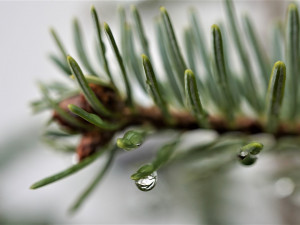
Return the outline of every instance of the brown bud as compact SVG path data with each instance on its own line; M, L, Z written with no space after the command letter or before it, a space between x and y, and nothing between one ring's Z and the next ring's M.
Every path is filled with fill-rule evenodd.
M89 85L97 97L104 106L110 110L114 112L118 112L122 110L124 107L124 103L123 101L113 88L108 87L104 86L100 86L95 84L89 84ZM87 122L70 112L67 105L71 104L75 105L83 109L88 112L93 113L95 113L83 94L78 94L80 95L73 96L69 98L65 99L59 103L59 107L63 110L68 113L82 122L87 123ZM54 111L53 115L53 119L57 121L61 126L68 130L75 131L82 131L82 129L71 124L66 121L55 111ZM106 118L102 115L101 116L102 118Z
M82 94L78 94L80 95L73 96L69 98L65 99L59 103L59 107L66 112L70 114L70 116L74 117L83 122L85 122L85 121L76 115L70 112L68 108L68 105L71 104L75 105L83 109L88 112L92 112L92 108L91 107L88 103L85 98ZM53 119L57 121L61 126L68 130L77 131L77 130L81 130L80 128L75 126L67 121L65 121L55 110L53 114Z
M105 107L114 112L117 112L124 108L124 102L116 92L113 88L108 87L104 86L100 86L95 84L89 84L89 85L100 101Z
M79 160L80 161L87 157L91 155L100 147L105 145L110 141L113 136L114 132L106 131L100 132L102 131L91 131L84 134L83 135L81 140L77 148L76 153L77 151L77 156Z

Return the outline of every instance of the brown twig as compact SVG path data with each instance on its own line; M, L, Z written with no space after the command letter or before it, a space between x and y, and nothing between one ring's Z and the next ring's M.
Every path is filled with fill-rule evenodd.
M203 128L189 112L185 111L171 111L170 113L175 122L171 124L165 121L158 107L154 106L148 107L137 106L134 112L124 105L124 101L117 95L113 89L106 87L101 87L97 85L89 84L97 96L105 106L114 112L118 112L121 116L114 118L107 118L100 115L100 117L111 122L117 123L121 122L125 124L119 130L113 131L105 131L92 125L92 130L82 130L82 128L75 127L60 117L58 113L54 112L53 118L62 126L66 129L72 131L78 131L82 132L82 139L77 148L77 153L80 160L94 153L99 146L102 146L108 143L116 132L120 131L130 126L150 125L151 126L158 129L167 129L190 130ZM237 118L234 122L229 124L224 118L219 117L209 116L208 118L209 128L221 134L228 132L241 132L247 134L256 134L265 132L263 124L259 121L249 118ZM68 108L68 104L73 104L83 109L88 112L95 113L82 94L64 100L58 105L65 111L82 122L86 122L70 112ZM276 138L284 136L294 136L300 134L300 126L292 131L284 124L280 124L279 128L274 134Z

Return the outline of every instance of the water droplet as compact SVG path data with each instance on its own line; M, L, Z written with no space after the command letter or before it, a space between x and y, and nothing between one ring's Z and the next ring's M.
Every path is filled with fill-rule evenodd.
M241 151L238 155L238 156L241 160L245 159L245 158L249 153L245 151Z
M145 177L140 179L135 182L137 187L142 191L148 191L152 190L155 186L157 182L157 173L156 171L151 174Z
M283 178L278 179L275 184L275 193L278 197L283 198L290 196L293 192L295 188L295 184L294 184L293 180L287 177L283 177Z
M238 158L241 164L248 166L252 165L256 162L257 158L255 155L253 155L246 151L240 151L239 155L238 153Z
M140 131L130 130L131 131L127 131L124 135L123 138L119 138L117 139L117 143L118 147L119 147L127 151L129 151L137 148L142 145L143 141L144 141L145 135L146 134L144 131Z

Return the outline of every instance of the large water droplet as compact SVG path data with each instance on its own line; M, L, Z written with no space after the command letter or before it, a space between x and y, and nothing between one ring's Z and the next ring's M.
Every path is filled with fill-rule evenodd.
M135 182L137 187L142 191L148 191L152 190L155 186L157 182L157 173L156 171L151 174L145 177L140 179Z

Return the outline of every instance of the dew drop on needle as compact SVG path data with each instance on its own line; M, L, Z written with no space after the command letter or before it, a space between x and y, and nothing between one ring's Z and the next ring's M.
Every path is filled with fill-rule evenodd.
M256 162L257 158L255 155L250 154L250 153L245 151L241 151L238 155L238 158L241 164L247 166L253 165Z
M145 177L140 179L135 182L137 187L142 191L148 191L152 190L155 186L157 182L157 172L153 172L153 173Z

